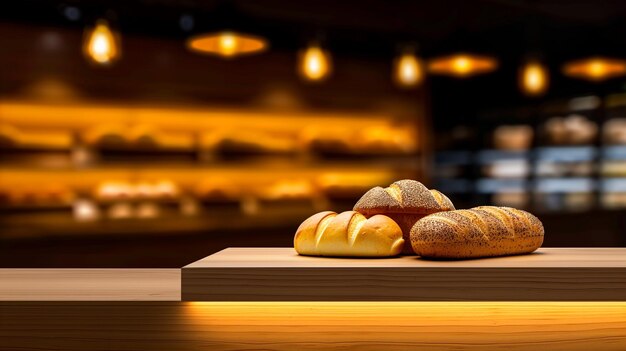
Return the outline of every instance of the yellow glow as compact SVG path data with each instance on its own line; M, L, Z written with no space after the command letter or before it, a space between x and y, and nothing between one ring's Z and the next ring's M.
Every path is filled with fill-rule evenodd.
M328 77L331 73L332 65L330 54L318 46L313 45L306 49L301 55L299 66L300 73L305 79L313 81L319 81Z
M220 32L218 33L204 34L190 38L187 42L187 47L192 51L202 53L217 55L226 58L232 58L237 56L262 52L267 49L268 43L264 38L248 35L232 32Z
M531 96L540 95L546 92L549 83L548 72L546 67L537 62L529 62L522 67L520 80L520 89L526 94Z
M565 75L575 78L585 79L593 81L599 81L621 76L626 75L626 60L597 57L590 58L566 63L563 67L563 71Z
M85 56L95 63L103 65L110 64L119 58L121 53L120 48L119 41L116 35L110 29L106 21L100 19L92 30L86 32L86 39L84 47Z
M428 349L447 350L452 348L484 350L502 347L518 350L560 349L575 351L602 349L601 344L609 349L622 350L626 348L626 302L458 302L454 301L422 302L331 302L307 301L303 302L183 302L181 318L191 330L212 340L219 338L219 343L235 348L241 344L254 345L266 344L277 345L326 345L330 342L341 345L355 345L355 349L362 348L363 344L377 345L377 349L386 349L380 345L400 346L396 349L421 349L425 344Z
M437 58L431 60L428 65L428 70L432 73L436 74L449 75L457 77L466 77L479 74L487 73L493 71L497 68L498 64L496 59L490 57L466 54L456 54L454 55Z
M394 76L396 83L401 86L408 87L413 87L419 85L423 80L424 76L422 64L421 60L412 54L403 54L396 62Z

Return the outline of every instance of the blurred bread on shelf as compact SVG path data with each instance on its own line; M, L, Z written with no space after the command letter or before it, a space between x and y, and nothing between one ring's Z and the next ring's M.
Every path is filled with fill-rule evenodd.
M155 196L155 198L160 199L173 199L177 198L180 194L180 190L177 184L170 180L165 179L161 179L153 183L153 187Z
M600 168L600 172L602 176L615 177L626 177L626 160L616 160L614 161L605 161L601 164Z
M107 202L124 200L145 199L155 199L164 200L177 198L180 194L180 190L177 184L166 179L155 181L141 181L134 183L123 181L105 181L98 184L94 191L94 198L99 201Z
M74 202L72 208L73 216L76 221L83 222L95 221L99 219L101 215L100 210L96 203L90 200L86 199L79 199Z
M356 138L353 130L346 127L338 128L307 127L301 134L300 139L303 146L310 151L314 152L331 153L348 153L353 152L353 142Z
M353 174L347 173L329 173L319 176L315 181L315 183L318 188L331 199L357 199L368 190L377 184L387 183L391 180L387 177L382 177L365 173Z
M128 141L127 136L128 126L120 124L102 124L90 128L82 134L82 140L87 144L94 147L123 147L128 145Z
M97 185L94 191L94 197L96 200L106 202L111 201L128 200L134 198L136 188L129 183L124 181L104 181Z
M356 154L360 153L371 154L408 154L418 151L417 136L413 128L407 127L398 127L381 125L358 129L343 127L330 128L310 127L304 130L301 135L301 142L305 148L313 152L347 154Z
M197 198L204 202L236 202L240 200L243 195L241 186L233 182L218 178L213 178L209 179L206 179L197 184L193 192Z
M626 118L613 118L606 122L605 122L603 130L603 143L611 145L626 145Z
M594 163L589 161L569 162L557 162L543 161L537 163L535 172L537 176L552 177L575 176L590 176L595 170Z
M502 160L493 163L489 165L483 166L483 172L486 176L496 178L519 178L526 177L530 172L530 163L526 160Z
M192 150L195 146L195 141L193 135L190 133L186 133L167 131L162 131L151 125L142 124L132 127L130 130L127 137L134 147L141 148L154 148Z
M72 137L70 131L64 130L58 130L52 129L48 130L28 129L19 129L11 125L5 124L0 124L0 147L9 148L30 148L53 149L69 149L72 145Z
M17 184L4 185L0 190L0 196L6 204L16 206L67 206L71 205L75 195L73 190L64 184L56 183L44 183L35 185L28 183L15 183Z
M530 148L532 144L534 133L532 128L527 125L503 125L496 128L493 134L493 142L495 148L505 150L526 150Z
M378 127L372 127L366 128L359 133L356 138L356 142L360 150L370 153L391 153L408 154L418 152L417 136L414 130L410 128L406 128L383 126Z
M530 198L528 193L520 192L501 192L497 193L494 193L491 200L494 205L498 206L513 207L520 208L524 208L528 207Z
M593 121L584 116L574 114L564 118L562 117L551 117L544 125L544 132L549 143L556 145L580 145L593 143L597 136L598 132L598 125Z
M249 130L244 129L240 130L220 130L203 133L200 138L200 148L217 152L236 153L291 153L296 151L297 147L296 139L291 135L284 133L273 133L261 130Z
M126 219L131 218L135 216L135 210L130 202L120 202L119 203L115 203L110 206L107 211L107 216L111 219Z
M0 147L12 147L20 143L20 133L18 129L10 125L4 124L0 124Z
M154 202L150 201L145 201L140 203L136 205L135 213L136 217L142 219L149 219L158 217L160 214L160 208L158 204Z
M307 180L282 180L260 188L256 193L257 197L261 200L268 201L279 201L302 200L311 200L316 196L316 192L312 183Z
M626 208L626 192L607 192L602 193L600 199L602 207L610 209Z

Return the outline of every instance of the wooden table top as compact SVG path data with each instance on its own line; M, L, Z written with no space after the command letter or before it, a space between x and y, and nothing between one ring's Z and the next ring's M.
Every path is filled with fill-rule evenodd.
M32 269L0 269L0 301L180 301L181 294L180 283L180 269Z
M514 267L535 268L569 268L574 267L585 268L626 268L626 248L542 248L529 255L510 256L467 260L430 260L422 259L416 256L404 256L388 258L343 258L299 256L293 248L228 248L183 267L188 268L290 268L298 267L309 268L412 268L420 267L429 268L510 268Z
M626 349L626 302L622 301L369 301L333 301L213 302L181 301L181 269L0 269L0 301L0 327L0 350L122 350L127 351L157 349L193 350L408 350L563 350L621 351ZM570 262L588 265L577 269L598 272L597 268L622 271L620 249L543 249L541 255L477 261L440 262L422 261L414 257L385 260L349 260L302 258L294 256L292 249L230 249L202 262L208 267L187 269L182 272L211 270L247 282L242 288L256 294L274 293L282 287L256 287L267 278L264 274L275 273L282 277L291 270L304 275L302 281L320 282L305 274L317 272L317 266L329 272L326 285L347 286L348 291L366 291L371 280L363 275L363 282L345 275L356 267L374 269L372 278L384 287L404 281L394 279L393 271L407 271L414 275L413 265L423 263L422 269L458 269L445 265L456 265L467 272L485 269L479 265L516 264L503 270L508 275L538 264L539 256L544 264L560 262L557 266L532 268L558 272ZM534 284L564 284L557 274L543 282L541 276L527 278ZM602 273L594 279L600 284L613 276ZM245 254L238 263L232 260L232 253ZM346 267L334 269L332 263L338 261ZM392 261L407 267L394 270ZM598 260L577 257L593 254ZM412 276L420 284L433 284L428 282ZM294 266L294 260L308 266ZM408 290L397 285L399 292ZM288 293L294 293L288 287L283 289ZM619 282L611 287L620 289ZM562 253L561 259L552 255ZM261 273L250 277L248 273Z
M427 260L412 256L378 259L336 258L299 256L292 248L229 248L182 268L182 299L186 301L626 301L626 248L543 248L532 254L505 257L450 261Z

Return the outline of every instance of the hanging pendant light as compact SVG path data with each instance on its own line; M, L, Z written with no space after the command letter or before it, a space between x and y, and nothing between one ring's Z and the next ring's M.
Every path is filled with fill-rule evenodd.
M313 44L299 53L298 71L304 79L315 82L324 80L332 73L332 59L330 53L322 48L317 44Z
M108 65L119 59L121 55L121 45L119 35L113 32L105 20L98 20L93 28L88 29L85 31L83 49L85 56L92 62L99 65Z
M256 36L229 31L219 32L197 35L188 39L187 44L188 49L194 52L212 55L216 55L225 58L232 58L238 56L253 54L262 52L266 50L268 46L268 42L263 38Z
M563 72L566 76L598 82L608 79L626 75L626 60L620 59L601 57L593 57L589 58L567 62L563 67Z
M530 60L521 67L519 75L519 83L520 89L525 95L532 96L538 96L543 94L547 91L549 84L549 75L547 67L536 60Z
M196 19L189 15L183 16L184 22L183 30L188 31L195 27L203 27L199 33L190 37L186 42L186 47L191 51L197 53L215 56L228 59L260 53L266 51L269 46L268 40L258 35L249 34L248 29L255 23L254 19L247 17L237 9L234 3L226 1L220 2L208 18Z
M394 81L399 87L410 88L418 86L423 82L424 78L423 61L413 53L409 52L405 52L395 60L394 64L393 75Z
M428 71L434 74L447 75L459 78L463 78L491 72L497 69L498 63L496 59L488 56L477 55L465 53L460 53L436 58L429 61L428 66Z

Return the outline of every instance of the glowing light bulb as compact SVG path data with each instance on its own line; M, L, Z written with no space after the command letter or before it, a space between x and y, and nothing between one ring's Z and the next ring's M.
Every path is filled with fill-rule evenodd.
M423 68L421 60L412 54L403 54L396 62L394 77L396 83L401 86L407 87L411 87L419 85L422 81L424 77L423 72Z
M585 79L593 81L600 81L626 75L626 60L613 58L599 57L594 57L590 58L584 59L569 62L564 65L563 70L564 74L571 77Z
M606 66L602 61L598 60L595 60L590 63L589 68L589 73L593 78L597 78L602 77L606 74Z
M87 32L84 50L86 57L95 63L103 65L109 64L119 58L120 54L119 44L115 34L111 30L106 22L106 21L101 20L97 22L95 27L89 32Z
M301 57L299 66L301 75L306 79L313 81L319 81L329 77L331 70L331 59L329 53L317 46L311 46L304 51Z
M266 39L251 35L227 31L221 32L202 34L189 38L186 44L189 50L199 53L212 55L216 55L223 58L230 59L243 55L248 55L265 51L269 45Z
M463 54L455 54L431 59L428 64L428 71L434 74L450 75L449 76L464 78L479 74L489 73L497 69L498 63L496 59L492 57L469 54L461 53Z
M547 68L539 63L537 62L529 62L522 67L520 81L520 87L523 92L528 95L539 95L545 93L548 87L549 81Z
M236 54L238 50L238 41L236 36L232 33L226 33L220 34L218 43L220 53L225 56L232 56Z
M453 69L458 73L462 75L469 73L471 70L471 62L468 57L464 56L458 56L453 62Z

